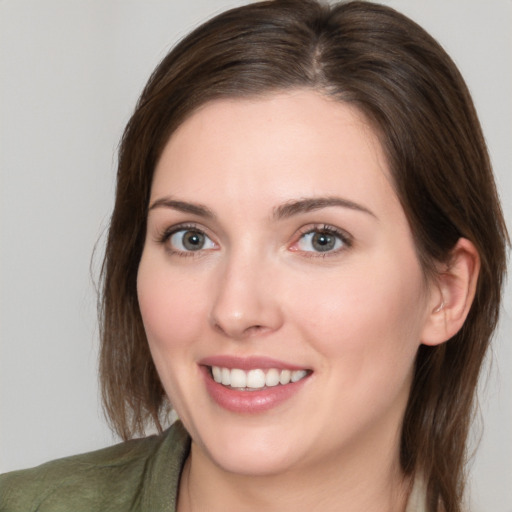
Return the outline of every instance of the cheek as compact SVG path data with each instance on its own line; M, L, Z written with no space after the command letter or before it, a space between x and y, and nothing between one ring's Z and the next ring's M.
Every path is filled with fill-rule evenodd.
M190 340L195 338L202 324L199 320L204 317L204 304L201 300L201 295L198 291L199 284L175 271L171 267L143 256L139 268L137 280L137 288L139 305L150 348L156 363L159 353L179 352Z
M386 262L381 255L378 265L373 262L366 262L340 269L339 273L327 279L311 279L301 287L308 290L307 297L300 299L295 298L293 307L296 320L301 323L302 331L307 331L310 341L318 351L330 358L342 358L356 365L361 365L370 360L390 360L404 357L409 365L419 345L421 335L425 297L422 273L414 259L406 271L403 265L398 265L391 259ZM301 297L297 289L291 297Z

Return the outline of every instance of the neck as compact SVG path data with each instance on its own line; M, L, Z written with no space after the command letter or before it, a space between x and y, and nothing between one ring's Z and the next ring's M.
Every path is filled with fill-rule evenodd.
M181 478L178 508L178 512L194 512L205 510L212 512L223 512L227 510L236 510L242 512L284 512L302 510L330 512L344 511L349 512L391 512L404 511L410 487L410 481L404 477L399 467L398 457L390 457L390 453L374 452L366 454L358 453L356 457L347 457L342 464L339 459L327 460L323 459L321 464L282 473L278 475L243 475L227 472L213 463L209 457L196 445L192 443L191 453L187 461Z

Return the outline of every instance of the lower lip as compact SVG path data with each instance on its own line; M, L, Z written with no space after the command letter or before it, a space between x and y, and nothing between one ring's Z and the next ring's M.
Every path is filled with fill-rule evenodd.
M239 413L249 413L254 414L264 412L276 407L291 398L300 391L308 376L297 382L265 388L257 391L243 391L229 388L214 381L211 376L209 368L205 367L201 367L205 380L206 388L211 398L221 407L229 411Z

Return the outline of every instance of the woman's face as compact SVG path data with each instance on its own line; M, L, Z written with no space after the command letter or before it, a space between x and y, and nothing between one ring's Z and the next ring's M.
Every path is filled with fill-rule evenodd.
M217 100L206 105L186 120L170 138L158 163L152 186L145 244L138 275L138 297L151 352L165 390L193 440L193 452L226 471L261 475L363 460L397 459L401 422L409 392L414 360L432 306L406 218L391 184L387 164L376 135L356 109L309 91L297 91L255 99Z

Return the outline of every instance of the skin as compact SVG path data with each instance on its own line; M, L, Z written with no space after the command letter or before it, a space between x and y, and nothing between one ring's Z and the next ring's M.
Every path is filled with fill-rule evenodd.
M422 340L437 343L447 334L433 324L443 291L427 285L418 260L407 219L393 189L386 161L375 133L358 110L311 91L295 91L254 99L221 100L209 103L186 120L169 139L157 166L152 187L145 245L138 273L138 297L150 348L165 391L192 438L192 449L181 480L179 510L251 510L404 511L409 484L401 473L398 460L400 428L409 392L415 355ZM199 360L215 355L268 356L312 371L297 393L278 406L256 414L226 411L207 393ZM294 201L315 198L340 198L355 207L329 205L276 218L275 210ZM326 224L340 230L345 241L338 239L334 251L318 252L304 233L323 229ZM179 245L181 234L166 238L163 234L182 225L207 234L205 246L199 251L186 251ZM176 209L168 200L197 204L207 208L214 216Z

